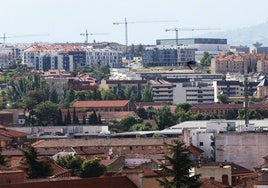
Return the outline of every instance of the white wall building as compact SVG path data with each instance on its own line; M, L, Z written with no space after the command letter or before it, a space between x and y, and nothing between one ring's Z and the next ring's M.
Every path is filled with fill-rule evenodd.
M194 82L190 82L188 83L176 83L174 88L173 89L173 102L174 104L178 104L184 102L186 102L192 104L198 104L202 103L202 104L206 103L207 104L214 103L214 95L215 95L213 86L209 83Z
M114 50L108 47L101 49L97 49L90 46L89 46L85 48L86 50L86 64L89 65L101 65L101 64L105 65L109 65L109 67L114 68L118 68L122 67L122 55L123 55L122 51Z

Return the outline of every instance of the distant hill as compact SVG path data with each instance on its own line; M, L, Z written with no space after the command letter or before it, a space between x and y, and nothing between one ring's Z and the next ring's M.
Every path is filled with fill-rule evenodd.
M253 26L243 28L239 29L226 31L209 33L198 36L201 37L226 38L229 45L242 45L251 46L255 43L258 42L263 44L263 46L268 46L268 22L267 22Z

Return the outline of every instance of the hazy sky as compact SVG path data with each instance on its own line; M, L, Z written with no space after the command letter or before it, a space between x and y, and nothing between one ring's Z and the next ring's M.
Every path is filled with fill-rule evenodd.
M89 33L110 33L106 35L89 35L89 42L96 40L97 42L106 41L112 41L125 44L125 29L123 24L119 25L113 25L113 22L123 22L125 17L130 22L172 20L176 20L176 22L142 23L128 23L128 30L129 44L155 44L155 39L166 38L175 38L175 32L165 32L165 29L174 28L220 28L222 31L235 29L260 24L268 21L267 6L268 8L268 0L167 0L0 0L0 38L5 32L7 36L38 34L46 36L7 38L5 42L32 42L36 41L45 42L81 42L85 41L85 37L79 35L87 29ZM210 31L179 31L179 37L190 37L207 32L216 32L212 30Z

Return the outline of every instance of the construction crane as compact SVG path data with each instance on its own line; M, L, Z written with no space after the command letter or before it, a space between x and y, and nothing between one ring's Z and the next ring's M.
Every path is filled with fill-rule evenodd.
M113 25L117 25L124 24L125 26L125 39L126 51L127 53L128 45L128 24L143 23L155 23L170 22L177 22L177 20L160 20L156 21L158 20L154 21L134 21L128 22L126 18L125 19L123 22L114 22Z
M86 33L80 33L81 36L85 36L85 44L88 44L88 36L91 35L107 35L110 33L88 33L87 28L85 32Z
M21 35L7 36L6 33L3 33L3 37L0 37L0 39L3 39L3 44L5 44L7 38L16 38L31 37L46 36L49 36L49 34L29 34Z
M175 31L176 35L176 44L178 47L178 31L188 31L203 30L221 30L218 28L170 28L172 29L167 29L165 30L166 32L171 31Z

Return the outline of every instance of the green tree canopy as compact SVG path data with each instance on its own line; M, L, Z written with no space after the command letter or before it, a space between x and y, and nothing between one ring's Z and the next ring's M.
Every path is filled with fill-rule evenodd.
M57 104L53 103L50 101L45 101L47 102L43 102L37 105L36 106L34 109L34 113L36 116L36 117L41 124L46 125L51 123L56 125L58 112L58 108Z
M170 151L171 151L170 155L166 155L165 158L170 166L163 165L161 166L163 170L167 176L171 176L172 177L171 181L166 178L157 179L160 184L159 185L164 187L167 188L198 188L202 185L200 181L198 181L200 175L195 175L190 177L190 169L194 167L194 163L190 160L190 153L185 145L182 141L176 141L174 145L169 145Z
M218 97L219 102L223 104L228 104L229 97L227 96L229 95L224 94L220 94Z
M144 89L143 88L142 96L141 100L144 102L152 102L153 100L153 94L152 87L150 83L151 82L147 82Z
M80 174L82 164L85 159L84 159L79 156L74 156L69 154L59 158L55 161L56 163L57 164L67 169L71 169L73 177L74 176L79 176Z
M5 158L2 154L2 147L0 147L0 165L1 165L5 166L7 163L6 159Z
M156 111L155 116L154 114L154 118L158 126L159 130L162 130L175 124L176 124L175 118L173 114L171 112L169 107L168 106L164 106L162 107Z
M98 158L93 158L95 159L87 160L83 161L81 169L80 177L84 178L93 177L98 177L104 174L107 170L105 166L100 164L100 161L102 161Z
M21 163L22 163L22 167L23 171L27 174L28 178L32 179L39 178L45 178L51 175L52 175L52 169L49 160L42 160L38 159L38 154L35 148L31 146L26 147L28 148L22 150L23 155L24 157Z
M211 64L211 60L213 57L213 56L209 54L209 53L205 51L203 54L203 56L200 61L200 64L203 66L210 66Z

